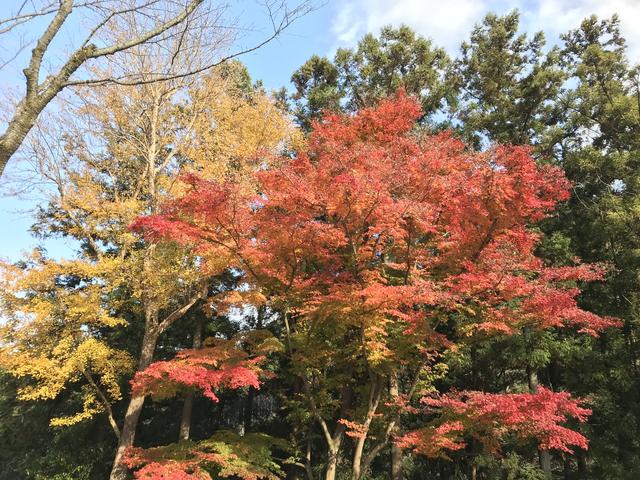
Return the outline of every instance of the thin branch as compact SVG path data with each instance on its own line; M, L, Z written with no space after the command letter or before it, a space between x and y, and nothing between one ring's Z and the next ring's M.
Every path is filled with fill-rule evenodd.
M137 37L126 42L96 49L87 58L94 58L111 55L131 48L142 44L160 35L166 31L179 24L183 21L198 7L202 4L204 0L192 0L186 7L183 12L153 29Z
M148 3L141 6L134 6L127 9L112 12L108 15L100 22L93 28L82 44L82 48L83 47L87 46L96 33L110 21L117 16L125 14L134 12L139 9L151 5L154 1Z
M399 420L402 412L398 410L390 420L388 424L383 437L381 441L373 447L365 457L362 466L362 472L366 472L373 461L378 454L388 443L395 426ZM410 401L416 391L420 374L424 366L424 362L417 370L406 398Z
M65 82L65 86L85 86L90 85L95 86L112 84L124 86L133 86L149 84L189 77L209 70L237 57L256 51L281 35L284 30L290 26L293 21L312 10L308 2L303 2L303 5L286 14L280 23L270 35L254 46L246 48L225 56L216 61L188 71L172 74L164 75L160 72L145 72L137 74L138 77L144 76L149 78L141 78L134 80L126 80L133 75L125 75L118 77L95 79L73 80Z
M204 286L194 295L181 307L175 310L170 314L163 319L158 325L157 331L160 333L164 331L167 328L174 322L181 318L201 299L205 298L208 292L207 286Z
M114 418L112 409L110 403L104 394L98 386L89 372L83 369L83 374L85 378L96 392L104 406L107 413L109 422L113 430L115 435L118 440L120 439L120 430Z
M58 9L58 7L51 7L55 4L53 2L45 6L41 10L25 14L20 14L26 3L26 1L24 1L18 12L15 16L8 18L0 20L0 25L5 25L11 22L14 22L7 26L0 29L0 35L8 32L12 30L16 27L29 21L37 17L44 16L56 12Z
M22 44L16 51L14 55L13 55L7 60L3 62L0 66L0 71L4 68L19 56L24 50L27 46L27 44Z

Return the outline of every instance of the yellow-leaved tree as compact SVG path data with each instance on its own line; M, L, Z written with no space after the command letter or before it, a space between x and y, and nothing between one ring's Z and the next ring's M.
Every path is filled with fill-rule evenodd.
M55 426L70 425L91 417L97 413L106 412L114 432L119 436L119 430L111 409L111 403L122 398L119 378L133 370L133 360L126 352L113 348L101 339L100 331L125 326L127 322L114 314L116 305L105 301L111 294L110 290L119 288L118 282L112 282L114 270L118 268L118 259L110 259L102 262L68 261L50 262L36 251L20 265L0 264L4 322L0 334L7 344L0 353L1 365L16 377L33 379L17 392L23 400L46 400L56 398L69 383L84 382L82 389L82 409L77 413L51 418L51 424Z
M182 191L178 175L194 170L212 179L244 181L247 172L268 162L275 151L287 149L301 138L288 117L262 88L252 85L245 68L240 63L228 63L199 79L183 78L130 86L107 86L82 92L81 99L61 105L57 118L39 126L39 136L34 136L29 150L39 173L50 182L48 205L39 210L35 231L74 240L78 247L76 259L57 261L37 252L17 264L2 264L3 339L0 356L1 367L22 381L21 399L33 401L56 398L65 388L76 388L84 392L75 412L51 419L54 426L69 425L105 412L119 442L111 478L123 478L126 472L121 460L124 450L132 445L145 397L142 393L133 395L121 385L136 371L144 370L152 361L159 336L208 297L225 265L224 257L219 259L220 272L211 271L206 279L198 269L198 258L185 247L165 243L157 244L137 237L128 228L134 217L155 212L161 203ZM157 52L134 48L126 67L142 73L149 63L167 60ZM127 399L124 418L116 418L111 404ZM169 60L180 61L179 55Z
M240 62L231 62L213 71L195 85L191 92L195 105L200 105L200 111L194 124L194 142L190 144L187 154L193 163L193 167L204 178L219 180L231 177L237 182L250 181L247 174L256 169L264 167L264 163L274 160L273 153L285 149L297 149L303 141L303 136L273 99L259 86L253 86L245 68Z

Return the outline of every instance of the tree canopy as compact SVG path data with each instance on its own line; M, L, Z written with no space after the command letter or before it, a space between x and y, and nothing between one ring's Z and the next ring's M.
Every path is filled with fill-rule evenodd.
M314 55L292 74L291 91L268 92L235 60L190 75L171 75L146 81L77 86L77 97L60 97L56 111L47 111L21 147L49 189L34 218L33 233L41 239L63 237L77 246L74 258L58 260L39 247L16 262L0 262L0 473L0 479L272 479L561 479L636 479L640 473L638 312L640 268L638 219L640 86L638 67L629 63L618 18L588 18L549 47L542 33L522 33L518 12L488 15L471 30L455 58L406 26L386 27L328 58ZM208 60L196 36L186 35L159 50L153 42L119 52L121 62L91 65L91 78L144 78L150 65L180 70ZM115 36L132 33L112 26L104 29Z

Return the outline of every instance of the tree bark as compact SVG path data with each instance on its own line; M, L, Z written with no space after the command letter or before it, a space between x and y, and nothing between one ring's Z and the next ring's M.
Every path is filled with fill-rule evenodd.
M273 30L269 35L251 46L229 53L221 58L213 59L207 64L164 75L153 75L149 78L141 77L116 77L79 79L71 80L72 75L89 60L107 57L159 39L163 33L180 24L187 22L194 16L194 12L203 4L205 0L191 0L164 21L130 39L99 47L94 42L96 33L107 24L113 16L131 10L126 8L118 12L112 12L95 24L78 49L71 53L66 61L57 72L47 75L44 81L40 83L42 61L50 45L61 29L76 6L73 0L59 0L59 7L50 11L55 14L46 29L38 39L32 52L29 64L23 71L26 78L26 92L7 124L7 128L0 136L0 177L9 160L19 148L41 113L56 95L67 87L111 84L130 85L140 85L172 80L194 75L211 69L241 55L255 51L278 37L296 19L312 10L312 6L306 2L292 9L284 8L281 15L269 15ZM148 17L147 12L141 13Z
M398 411L389 421L383 437L367 454L363 462L362 470L366 472L376 457L389 442L400 420L400 414ZM420 373L424 365L423 363L416 371L410 388L407 394L407 398L411 399L415 393L418 383Z
M306 451L304 468L307 476L307 480L315 480L315 477L313 473L312 466L312 456L311 443L310 439L307 439L307 446Z
M327 450L328 454L327 467L325 476L325 480L335 480L340 449L346 428L344 424L338 423L335 427L333 435L330 435L326 424L319 414L314 402L312 407L323 429L327 443ZM350 385L345 385L341 391L341 405L338 418L344 418L352 403L353 391ZM310 395L310 400L313 400Z
M363 432L356 442L352 466L352 480L360 480L365 471L362 467L363 455L365 445L369 428L377 410L382 393L383 385L381 377L376 376L376 377L372 379L370 390L367 414L363 426Z
M142 344L140 358L137 371L141 371L147 368L151 363L159 335L174 322L183 317L196 302L205 297L207 292L206 285L189 299L185 304L168 315L160 323L159 318L159 310L153 298L149 298L146 302L147 306L145 310L145 332ZM135 437L135 432L145 399L145 395L133 395L127 409L111 473L110 480L122 480L126 478L127 468L121 462L125 449L133 445ZM151 245L145 260L145 269L152 268L151 256L155 245Z
M334 443L328 450L328 455L327 466L325 476L325 480L335 480L337 472L337 465L340 447L341 445L342 437L338 437Z
M244 432L246 433L251 432L253 420L253 414L256 391L254 387L249 387L246 400L243 411L243 418ZM263 328L264 320L266 313L266 305L262 305L257 308L256 327L255 325L256 330L260 330Z
M402 464L403 452L401 448L397 446L395 442L391 441L391 480L402 480L403 476ZM399 390L397 374L395 372L391 374L389 381L389 393L392 399L398 398ZM397 425L393 434L397 433L398 428Z
M179 440L188 440L190 437L190 429L192 421L192 417L194 396L193 392L189 392L185 397L182 412L179 435ZM203 328L202 319L198 318L196 321L193 340L193 349L196 350L200 348L202 344L202 332Z
M19 103L9 122L6 130L0 137L0 176L8 161L19 148L40 114L45 108L68 84L70 78L87 60L111 55L136 46L155 38L172 27L186 20L204 0L193 0L177 15L153 29L146 32L128 41L98 48L93 44L89 43L94 32L87 38L81 47L72 53L59 71L48 76L41 84L40 81L42 61L50 45L74 9L74 2L70 0L61 0L59 7L46 29L37 41L30 58L29 65L23 70L26 80L26 89L24 97Z
M327 423L322 422L327 442L327 466L325 474L325 480L335 480L337 471L337 465L339 457L339 454L346 427L340 423L336 425L333 435L326 436L328 432L325 428ZM343 402L341 412L345 410L350 403L351 397L351 391L349 387L344 387L342 396Z
M13 118L9 123L5 132L0 137L0 175L3 172L11 156L16 152L35 123L38 113L35 108L30 108L23 104L19 105Z
M570 458L567 454L563 455L563 466L564 480L571 480L571 465Z
M79 67L71 59L65 64L58 74L51 76L41 85L39 84L40 70L43 58L49 46L73 10L73 0L62 0L58 9L44 32L37 41L31 53L29 64L23 71L26 82L26 88L24 97L18 104L16 110L9 121L7 128L0 138L0 176L11 157L18 149L33 126L39 114L63 87L64 83L67 79L66 72L70 70L69 76Z
M546 478L550 479L552 478L552 474L551 455L548 449L539 450L539 459L540 465L543 471Z
M132 396L126 411L122 428L110 477L110 480L124 480L127 476L127 468L122 462L122 458L126 449L132 446L134 442L137 424L142 410L145 399L145 395L132 395ZM144 370L151 364L159 333L155 327L157 323L157 311L148 310L146 322L152 326L146 329L143 339L138 367L138 371Z
M549 449L539 449L539 460L540 466L543 471L546 478L550 479L552 478L552 474L551 455ZM537 392L539 383L537 374L533 368L527 366L527 373L528 379L529 389L532 394Z

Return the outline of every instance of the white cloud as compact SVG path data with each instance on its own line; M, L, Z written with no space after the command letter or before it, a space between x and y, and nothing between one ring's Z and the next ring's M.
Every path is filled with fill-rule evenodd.
M521 7L526 25L529 31L534 30L544 30L550 42L555 41L559 35L577 27L584 18L595 13L599 18L607 18L616 13L620 16L622 32L627 41L629 59L634 62L640 62L640 36L636 33L637 22L640 17L640 0L635 0L539 0L534 3L534 8L527 8Z
M473 24L482 18L485 9L480 1L474 0L401 0L397 1L381 0L349 0L341 3L332 27L335 34L336 46L353 46L366 32L378 32L381 27L389 24L393 25L406 24L423 35L433 39L439 44L452 51L456 50L460 42L469 31Z
M353 46L367 31L376 33L385 25L407 24L423 36L430 38L438 45L445 47L451 54L457 54L461 42L467 38L474 24L482 20L483 16L490 11L502 14L516 8L520 9L522 28L526 32L545 31L549 43L556 43L560 34L577 27L584 18L594 13L601 18L609 17L614 13L619 13L623 33L627 39L630 59L635 62L640 62L640 36L635 33L635 24L640 16L640 0L431 0L339 0L332 27L335 38L334 49L341 46Z
M337 34L337 41L339 45L350 46L355 44L360 36L362 31L366 30L366 26L360 21L358 21L354 18L356 5L353 3L348 3L344 8L339 11L337 16L334 21L332 30Z

